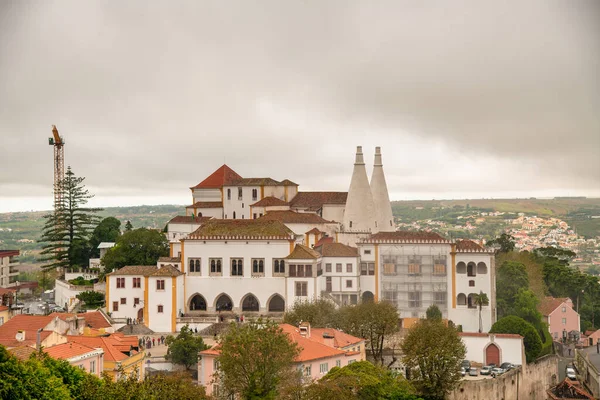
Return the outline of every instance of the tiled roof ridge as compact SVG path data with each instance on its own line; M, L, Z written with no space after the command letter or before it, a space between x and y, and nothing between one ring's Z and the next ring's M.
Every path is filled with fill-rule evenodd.
M281 222L276 220L265 220L257 219L239 220L241 219L232 220L214 219L209 221L187 236L186 240L289 240L294 238L294 233Z
M393 232L379 232L371 235L371 236L360 241L360 243L445 243L450 244L450 241L439 234L434 232L420 231L397 231Z
M206 178L194 187L191 187L191 189L211 189L222 188L224 185L236 180L243 178L227 165L224 164L216 170Z
M129 266L125 266L106 275L108 276L131 275L139 275L148 276L154 272L158 267L155 265L135 266L130 265Z
M323 218L318 214L306 212L307 213L292 211L294 210L272 210L274 211L269 211L263 216L257 220L276 220L280 221L284 223L307 223L330 224L335 223L335 221L330 221Z
M150 276L167 276L176 277L184 274L180 270L174 266L170 264L167 264L167 265L160 267L157 271L153 272Z
M187 206L186 205L186 209L199 208L222 208L224 204L220 201L198 201L191 205Z
M284 259L317 259L321 257L319 253L312 249L304 245L297 243L292 252Z
M272 196L267 196L262 199L249 206L254 207L260 207L279 206L285 206L289 205L289 203L276 197Z

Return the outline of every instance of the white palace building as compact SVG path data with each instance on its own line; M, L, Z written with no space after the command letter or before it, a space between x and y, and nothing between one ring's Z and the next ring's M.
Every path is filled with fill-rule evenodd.
M301 192L297 184L289 180L278 181L271 178L243 178L225 164L191 189L193 201L186 209L186 215L174 217L167 225L171 257L161 258L156 266L128 266L107 275L106 302L108 311L114 318L137 318L155 332L175 332L183 323L216 318L219 313L245 315L279 315L295 303L319 297L329 299L339 305L371 300L385 300L396 304L405 327L424 316L427 308L434 303L441 309L443 316L462 326L464 332L479 331L479 311L474 302L474 294L486 293L491 303L481 309L482 329L487 333L495 319L495 272L493 252L470 240L451 241L434 232L396 231L383 169L380 148L376 147L372 177L369 184L361 146L358 147L348 192Z

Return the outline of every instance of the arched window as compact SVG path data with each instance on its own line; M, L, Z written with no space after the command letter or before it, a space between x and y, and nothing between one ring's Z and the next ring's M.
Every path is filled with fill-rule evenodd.
M190 310L195 311L206 311L207 309L206 301L205 301L204 297L198 294L197 294L192 297L192 298L190 302Z
M198 258L195 262L195 266L196 268L195 272L200 272L200 261Z
M259 311L259 303L257 299L254 295L250 294L250 295L246 296L243 301L242 304L242 311Z
M218 298L216 302L216 310L219 311L231 311L233 307L233 303L231 299L228 295L224 294L223 294L218 297Z
M189 261L189 271L192 272L194 267L194 261L195 260L191 259Z
M243 276L243 266L242 259L232 259L231 264L231 276Z
M276 294L269 300L268 307L268 311L271 312L283 312L285 308L285 302L283 298L280 295Z
M483 262L479 262L477 265L477 274L487 274L487 265Z
M469 294L467 301L468 307L469 308L477 308L477 306L475 303L475 296L478 296L474 293Z
M467 276L476 276L476 264L473 262L469 262L467 265Z
M227 199L230 200L231 200L231 189L227 189Z
M457 296L457 305L466 305L467 303L467 298L465 294L461 293Z
M461 261L456 266L456 273L458 274L462 274L466 273L466 270L467 268L465 263Z

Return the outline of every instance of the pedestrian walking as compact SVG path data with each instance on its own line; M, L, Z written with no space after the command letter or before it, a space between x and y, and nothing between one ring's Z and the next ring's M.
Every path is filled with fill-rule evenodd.
M152 345L155 346L156 342L155 344L155 339L153 336L152 341Z

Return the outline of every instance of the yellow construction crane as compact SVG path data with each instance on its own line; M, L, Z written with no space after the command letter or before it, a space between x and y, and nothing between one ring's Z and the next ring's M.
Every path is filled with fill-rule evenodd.
M59 135L58 131L55 125L52 125L52 129L53 137L48 138L49 145L54 146L54 206L55 212L62 202L62 191L59 186L61 180L64 179L64 142L63 138Z

